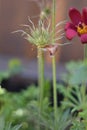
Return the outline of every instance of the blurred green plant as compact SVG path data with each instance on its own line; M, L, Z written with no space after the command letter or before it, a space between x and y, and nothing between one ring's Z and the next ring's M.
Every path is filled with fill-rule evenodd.
M86 84L87 82L87 60L85 59L84 61L80 61L76 62L72 61L73 62L69 62L66 64L66 68L68 72L69 73L66 73L63 77L64 81L71 85L75 85Z
M12 124L10 123L6 123L4 117L5 116L0 116L0 130L20 130L20 129L22 125L18 125L12 126Z
M54 130L55 128L54 117L53 110L53 106L50 105L51 83L48 81L45 82L44 91L43 110L40 114L39 111L40 107L38 101L40 92L38 87L37 87L33 85L29 86L26 90L24 90L19 93L12 93L8 92L0 87L0 124L0 130L38 130L38 125L40 125L41 129L44 130L44 129L49 130ZM65 75L64 80L67 84L58 84L57 87L57 92L62 93L64 97L63 101L62 101L57 113L59 114L57 116L56 114L57 120L57 130L86 130L87 128L87 96L86 91L87 93L86 84L86 76L87 62L86 59L83 63L82 61L77 62L73 62L67 63L66 68L67 66L68 73ZM15 74L15 72L20 72L20 66L21 66L20 62L16 60L12 60L9 65L9 69L6 73L7 73L7 76L11 76L11 74ZM1 79L5 78L3 75ZM23 124L21 125L16 125L18 124ZM4 72L1 73L4 75ZM4 122L4 118L5 116L5 120ZM18 68L17 69L17 70L14 69Z
M82 122L78 120L74 120L73 122L70 130L86 130L86 127L83 121Z
M42 130L46 129L50 130L54 130L55 128L55 123L54 118L55 120L54 114L52 109L49 109L49 106L48 109L44 109L44 110L41 115L38 116L39 112L38 107L35 108L35 104L34 106L32 105L33 106L29 106L29 108L32 113L32 117L30 117L30 120L34 120L32 121L36 122L36 124L40 123L41 127ZM65 130L67 127L68 129L68 127L71 123L71 119L69 115L69 111L67 110L68 111L63 111L60 109L59 109L57 117L57 130Z
M8 69L11 74L13 74L18 73L22 71L22 65L20 60L18 59L13 59L9 61L8 65Z
M59 89L62 94L63 92L64 97L64 101L62 101L62 106L63 104L64 109L69 108L71 108L73 110L70 112L74 113L75 111L79 113L77 114L81 113L80 114L85 112L86 110L87 112L87 100L86 87L84 86L68 86L67 88L63 86L58 86L58 90Z
M9 78L11 76L15 74L19 74L22 70L22 65L20 60L18 59L13 59L9 61L8 64L8 70L2 71L0 71L0 82L5 78Z
M53 107L51 106L50 105L49 99L46 94L44 99L43 102L43 110L41 114L39 114L39 109L40 109L38 100L39 96L39 88L35 86L28 86L30 87L26 90L24 90L19 93L13 93L7 92L5 89L4 92L2 88L3 93L0 94L0 114L5 116L6 122L12 122L12 126L14 127L14 125L18 124L22 124L21 129L22 130L38 130L38 123L41 126L42 130L44 130L46 127L49 130L54 130L55 124L54 125L54 120ZM69 111L64 112L60 107L58 114L59 115L57 119L58 129L59 130L63 130L70 124L71 120L69 115ZM48 86L49 84L47 83L46 85ZM46 89L47 91L47 88ZM49 92L49 89L48 90Z

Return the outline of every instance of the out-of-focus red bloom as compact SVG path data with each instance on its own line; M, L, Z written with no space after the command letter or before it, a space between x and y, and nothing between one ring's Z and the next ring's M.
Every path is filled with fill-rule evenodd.
M70 40L76 36L77 34L79 36L81 41L83 44L87 44L87 7L85 7L84 9L83 7L82 14L75 8L70 8L69 12L69 16L72 22L67 22L66 26L65 27L66 37Z

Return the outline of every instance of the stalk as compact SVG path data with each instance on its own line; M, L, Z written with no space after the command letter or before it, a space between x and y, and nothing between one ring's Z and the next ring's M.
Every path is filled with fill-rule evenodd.
M57 94L56 81L56 60L54 55L52 58L52 62L53 76L53 96L54 100L53 98L54 102L54 111L55 125L55 130L57 130ZM52 23L53 37L53 41L52 41L54 44L55 34L55 22L56 14L55 16L56 10L56 0L53 0L53 4L52 17Z
M39 112L39 117L40 115L43 110L42 111L43 107L43 103L44 93L44 56L43 52L39 47L38 50L38 84L40 88L39 102L40 109ZM38 126L38 130L40 130L41 129L39 124Z
M38 78L38 82L40 89L40 100L39 98L40 102L40 113L41 113L43 106L44 90L44 56L43 52L39 47L38 49L38 71L39 73Z
M55 55L52 59L52 63L53 75L53 96L54 100L53 98L54 102L54 112L55 124L55 128L57 124L56 120L57 122L57 95L56 82L56 64ZM56 130L56 128L54 129Z
M87 59L87 44L85 44L84 47L84 60Z

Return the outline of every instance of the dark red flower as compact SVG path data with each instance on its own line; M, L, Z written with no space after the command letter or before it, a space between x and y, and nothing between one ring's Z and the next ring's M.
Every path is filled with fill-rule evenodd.
M83 7L82 14L75 8L71 8L69 11L69 16L72 22L67 22L65 27L66 37L70 40L76 36L77 34L79 36L82 43L87 44L87 7L85 7L84 9Z

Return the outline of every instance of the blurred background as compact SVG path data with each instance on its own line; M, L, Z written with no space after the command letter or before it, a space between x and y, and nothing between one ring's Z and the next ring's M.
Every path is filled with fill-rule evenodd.
M35 59L36 59L37 56L36 47L31 45L18 34L12 34L11 32L15 31L15 30L19 29L21 24L27 24L28 22L27 16L28 17L29 15L32 19L33 16L33 22L37 23L38 17L40 9L39 10L37 3L31 0L0 0L0 61L0 65L2 61L3 60L9 57L10 58L21 58L25 59L29 61ZM61 48L59 48L57 55L57 61L59 61L61 63L66 62L72 60L78 60L83 58L83 46L80 42L78 38L76 37L72 42L73 44L65 46ZM62 0L57 0L57 7L56 16L57 14L56 22L58 22L62 20L69 19L68 14L68 9L71 7L75 7L79 9L80 10L85 6L87 6L87 1L85 0L80 1L78 0L66 0L68 1ZM49 59L48 57L47 59Z

